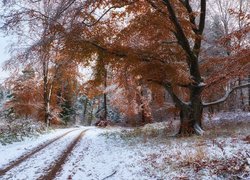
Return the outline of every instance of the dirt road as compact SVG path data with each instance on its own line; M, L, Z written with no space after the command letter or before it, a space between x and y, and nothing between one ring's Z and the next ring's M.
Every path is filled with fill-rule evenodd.
M45 142L31 149L26 152L20 157L13 160L0 170L0 179L23 179L27 180L32 179L47 179L45 180L53 179L60 171L67 158L70 154L79 141L83 138L84 134L87 130L74 129L76 130L71 130Z

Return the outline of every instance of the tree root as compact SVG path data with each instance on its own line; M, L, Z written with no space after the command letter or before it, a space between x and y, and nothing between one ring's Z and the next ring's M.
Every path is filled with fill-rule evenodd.
M204 131L200 126L199 124L195 123L194 126L193 126L196 134L201 136L204 135Z
M204 135L205 131L202 129L198 123L193 124L195 125L189 127L189 125L180 127L180 129L177 135L176 136L180 137L184 137L191 136L195 134L199 136L200 136Z

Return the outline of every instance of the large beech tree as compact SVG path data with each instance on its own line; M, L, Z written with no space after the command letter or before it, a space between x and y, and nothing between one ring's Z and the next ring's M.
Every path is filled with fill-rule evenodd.
M249 86L249 84L244 84L233 88L229 91L225 93L225 96L218 100L208 103L203 102L202 97L202 93L206 86L205 80L202 76L200 65L202 46L203 32L205 27L206 9L206 0L201 0L198 4L187 0L164 0L160 1L146 0L144 1L128 1L120 3L117 1L103 1L103 6L114 7L121 7L125 8L125 12L130 13L131 19L128 24L120 31L115 36L113 41L99 41L91 42L94 46L110 55L109 59L120 58L121 63L109 61L110 63L119 64L124 63L127 71L129 71L135 75L141 75L146 83L152 82L162 86L166 89L171 96L175 105L180 111L181 126L178 134L203 134L202 125L202 120L203 108L224 102L231 93L237 89ZM249 71L249 50L247 45L236 53L229 57L222 60L222 67L228 70L221 75L227 76L226 79L231 80L238 74L246 75ZM176 91L177 87L186 89L185 96L189 96L185 102L184 94L180 94ZM249 33L249 26L239 30L236 34L244 34ZM232 65L231 60L235 66L241 69L235 72L235 68L227 68ZM220 81L218 80L211 83L210 87L216 86ZM194 12L191 2L200 8ZM116 14L112 16L114 21L117 19ZM100 18L95 20L93 24L101 20ZM243 51L245 55L240 55ZM207 66L203 65L204 70Z

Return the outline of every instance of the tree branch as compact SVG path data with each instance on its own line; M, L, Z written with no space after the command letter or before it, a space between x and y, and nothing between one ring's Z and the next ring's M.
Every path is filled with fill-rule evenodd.
M109 49L102 46L92 41L86 40L83 41L85 42L92 45L93 46L99 50L106 53L117 56L118 57L123 58L128 56L127 54L123 52L113 51L109 50Z
M111 50L106 47L100 45L93 41L89 40L83 40L84 42L92 45L92 46L105 53L108 54L121 58L128 58L130 53L125 51L121 51ZM160 58L154 57L156 56L150 56L149 54L143 53L141 53L131 52L141 60L144 62L151 62L151 60L156 60L160 62L161 63L165 64L163 60Z
M165 16L167 16L167 13L161 10L155 3L150 0L146 0L154 9L160 13Z
M174 34L176 38L178 41L178 43L186 53L188 57L187 58L187 63L189 67L191 75L192 76L193 76L195 81L198 83L202 82L202 79L200 74L198 60L198 56L196 56L198 53L200 49L196 49L196 48L200 48L201 37L200 36L196 38L196 42L194 47L197 51L195 52L192 50L187 37L185 34L183 29L177 17L174 9L169 0L163 0L163 2L167 7L169 14L169 18L172 22L174 26L176 31ZM201 10L204 11L203 15L202 15L200 23L201 33L202 34L204 26L205 21L202 20L206 20L202 18L205 17L205 13L204 8L206 8L206 0L201 0L202 3L205 3L201 5Z
M248 83L246 84L240 85L233 88L229 91L227 92L226 93L222 98L216 101L207 103L203 103L203 107L206 107L214 105L220 104L226 101L230 94L234 91L238 89L249 87L250 87L250 83Z
M177 44L179 42L175 41L162 41L162 44L170 45L171 44Z
M82 22L83 24L88 27L91 27L95 25L99 22L100 22L100 21L107 13L113 9L121 8L128 5L133 4L131 3L129 4L127 4L119 6L113 6L107 9L95 22L89 24L84 22L83 20Z
M178 42L185 51L190 58L187 59L190 60L194 59L192 51L190 47L189 41L188 40L183 30L183 29L176 16L176 14L169 0L163 0L163 2L167 7L169 13L169 17L173 24L175 28L176 32L174 33L176 38L177 38ZM187 63L190 64L190 62Z
M54 21L60 17L62 13L63 13L77 0L72 0L68 2L67 2L63 8L63 5L61 10L60 8L58 12L57 10L57 12L53 18L52 20Z
M201 5L200 16L199 29L199 33L202 34L205 26L206 11L206 0L201 0Z
M195 18L195 14L194 16L192 8L189 1L189 0L182 1L184 0L179 0L187 10L189 14L189 19L193 26L192 28L195 34L197 34L198 30L196 26Z
M199 28L197 32L196 33L195 44L193 48L193 51L196 57L198 58L200 52L202 37L201 37L204 30L205 25L206 11L206 0L201 0L200 18L199 24Z
M162 86L168 91L172 98L176 106L181 109L183 106L187 106L190 104L186 102L185 102L178 98L174 92L172 87L170 83L165 82L165 83L161 81L155 80L150 79L150 80L147 81L152 82Z

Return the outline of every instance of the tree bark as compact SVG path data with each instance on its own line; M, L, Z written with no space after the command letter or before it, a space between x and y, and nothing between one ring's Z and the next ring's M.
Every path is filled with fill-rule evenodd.
M107 120L108 113L107 106L107 94L105 91L103 95L104 107L104 118L103 116L104 120ZM107 84L107 70L105 66L104 67L104 86L106 92Z
M250 86L248 88L248 105L249 107L248 106L250 112ZM250 74L248 77L248 83L250 84Z
M194 86L190 87L190 102L186 103L184 102L180 99L178 97L174 92L172 87L171 84L170 84L154 81L155 82L163 86L168 92L172 98L174 102L176 107L180 110L180 122L181 120L180 128L178 134L179 135L184 136L188 136L193 134L202 135L204 132L201 127L202 125L202 115L204 106L203 105L201 99L201 93L204 87L205 86Z
M86 98L84 102L84 107L83 114L82 125L86 119L86 115L88 103L88 99Z
M204 131L202 128L202 120L203 106L201 105L196 105L195 109L193 105L189 105L187 106L183 106L180 110L180 128L177 135L182 136L189 136L195 134L199 135L203 135Z
M93 113L94 108L92 104L91 108L90 117L88 117L88 126L90 126L92 122L94 116Z
M241 103L240 109L243 109L244 111L244 105L245 107L244 100L244 96L243 89L240 89L240 105ZM239 86L243 85L242 84L242 83L240 76L238 80L239 82Z
M48 84L48 65L46 61L44 59L43 66L43 82L44 86L43 90L44 106L44 120L47 127L51 126L50 125L50 108L49 101Z
M178 134L178 135L183 136L189 136L195 134L199 135L203 135L204 132L202 128L202 123L203 107L199 93L197 94L195 94L191 95L192 98L190 104L182 106L180 109L180 122L181 120L180 128ZM193 93L195 93L197 90L194 90ZM201 92L202 91L198 89L198 92L199 91Z

